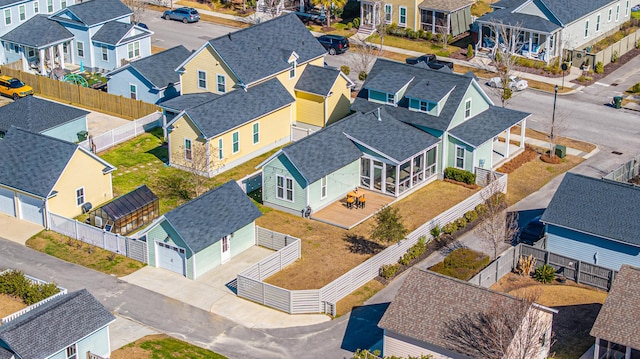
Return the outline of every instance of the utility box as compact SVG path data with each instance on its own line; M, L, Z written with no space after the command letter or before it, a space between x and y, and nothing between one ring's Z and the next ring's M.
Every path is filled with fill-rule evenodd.
M88 136L88 131L80 131L77 133L78 141L78 142L82 142L86 140Z
M621 108L622 98L623 100L622 96L614 96L613 101L614 108L619 109Z
M556 145L555 150L555 155L560 158L565 158L566 154L566 146L560 145Z

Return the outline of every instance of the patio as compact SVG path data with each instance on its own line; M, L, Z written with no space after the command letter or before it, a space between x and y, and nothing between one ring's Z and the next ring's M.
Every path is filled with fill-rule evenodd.
M493 169L497 169L499 167L505 162L513 158L521 152L524 151L524 147L512 144L513 143L509 144L508 149L506 143L502 141L498 140L493 142L493 152L492 157Z
M397 198L361 188L358 188L358 195L364 195L366 199L366 206L363 208L356 208L356 206L349 208L347 206L347 199L345 197L314 213L309 218L345 229L350 229L361 223L373 215L384 206L394 202Z

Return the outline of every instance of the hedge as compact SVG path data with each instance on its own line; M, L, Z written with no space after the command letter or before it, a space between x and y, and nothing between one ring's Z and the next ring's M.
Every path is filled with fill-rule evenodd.
M444 178L468 184L475 184L476 180L476 175L468 171L456 168L451 167L447 167L444 171Z

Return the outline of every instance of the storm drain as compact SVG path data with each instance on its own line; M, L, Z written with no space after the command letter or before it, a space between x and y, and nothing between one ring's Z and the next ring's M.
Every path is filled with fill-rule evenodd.
M617 151L612 151L612 154L618 155L622 155L624 153Z

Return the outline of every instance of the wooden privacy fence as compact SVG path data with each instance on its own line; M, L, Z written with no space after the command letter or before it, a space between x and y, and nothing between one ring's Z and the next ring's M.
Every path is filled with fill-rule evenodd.
M615 169L607 175L603 177L604 179L627 183L633 178L640 175L640 155L638 155L626 163Z
M136 119L160 110L158 106L138 100L131 99L90 88L86 88L79 85L64 82L33 74L4 66L0 66L0 74L18 78L33 88L35 94L50 98L61 102L84 107L94 110L111 114L128 119Z
M279 251L237 275L238 296L292 314L315 313L327 313L336 316L336 303L354 291L379 275L379 269L383 265L396 263L407 250L417 243L420 236L432 240L431 231L435 226L443 226L461 217L468 211L473 209L487 198L498 192L506 192L507 178L506 174L497 178L495 186L488 186L416 229L400 242L392 245L349 271L320 289L304 290L289 290L281 288L262 282L263 279L276 273L300 257L300 242L297 238L294 242L286 244L286 238L292 238L276 232L271 232L279 241L272 247L268 247ZM262 234L267 237L268 232ZM278 248L282 243L284 247Z
M500 255L478 274L468 281L471 283L487 288L499 281L503 276L513 271L516 266L520 251L519 247L510 247Z
M127 237L105 231L102 229L59 215L52 213L48 213L48 229L109 251L120 254L147 264L147 245L145 241Z

